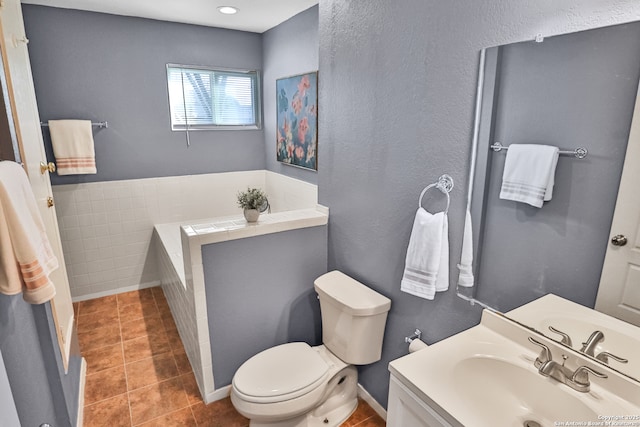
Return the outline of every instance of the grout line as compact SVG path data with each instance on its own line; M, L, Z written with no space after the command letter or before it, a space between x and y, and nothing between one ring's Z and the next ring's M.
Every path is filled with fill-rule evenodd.
M137 424L133 427L148 423L155 420L159 420L160 418L168 416L184 410L185 409L190 408L190 406L186 406L188 407L183 407L165 414L159 416L145 421L139 424ZM192 416L195 422L195 417L191 411Z
M126 366L126 359L124 349L124 343L122 331L122 323L120 320L120 313L119 309L120 305L120 302L116 294L116 302L117 302L116 306L118 318L118 324L120 332L120 340L124 371L127 393L127 403L129 410L130 421L130 425L133 426L133 417L130 399L129 381Z
M196 427L198 427L198 422L195 416L195 414L193 410L193 406L195 405L190 405L189 408L191 412L192 416L193 419L196 425Z
M357 424L356 424L352 427L356 427L362 425L367 421L375 417L373 416L371 416L363 420Z
M124 393L122 393L103 399L87 404L84 405L84 408L87 408L96 404L101 403L114 398L124 395L128 393L126 390Z
M185 397L187 397L187 404L178 408L173 411L160 415L159 416L152 419L146 420L142 423L145 423L157 418L163 417L172 413L175 412L179 411L191 406L188 400L188 396L186 396L186 392L184 391L184 387L182 387L182 391L185 393ZM160 384L168 382L180 377L174 377L172 378L163 380L153 384L138 388L135 391L141 390L152 387L157 386ZM132 426L134 425L132 421ZM180 380L180 384L182 384L181 382ZM140 424L135 424L138 425Z

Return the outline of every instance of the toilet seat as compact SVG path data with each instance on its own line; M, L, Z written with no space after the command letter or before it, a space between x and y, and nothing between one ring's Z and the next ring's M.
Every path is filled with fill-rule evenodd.
M286 401L308 394L326 382L331 365L313 348L303 342L295 342L281 345L262 351L246 361L237 371L233 378L233 388L235 393L246 402L261 403L270 403Z

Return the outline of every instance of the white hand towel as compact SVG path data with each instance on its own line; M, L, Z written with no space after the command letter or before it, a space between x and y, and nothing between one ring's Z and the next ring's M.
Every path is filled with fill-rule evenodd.
M58 267L58 261L54 255L47 237L43 222L37 207L35 199L25 172L17 163L3 160L0 164L0 293L12 295L22 292L24 300L33 304L39 304L50 300L55 294L55 287L48 277L50 273Z
M555 171L560 150L556 147L544 145L512 144L507 152L503 175L503 180L499 199L510 200L525 203L535 207L541 208L544 201L551 200L553 191Z
M469 210L466 210L465 225L463 236L461 259L460 263L457 266L459 270L458 286L467 287L474 287L473 264L473 237L471 217Z
M91 122L87 120L49 120L49 127L54 154L56 158L57 170L58 175L85 174L96 174L95 153Z
M404 274L401 283L401 291L426 299L433 300L437 291L447 291L449 284L449 254L448 231L448 219L444 212L432 214L420 207L416 213L407 252Z

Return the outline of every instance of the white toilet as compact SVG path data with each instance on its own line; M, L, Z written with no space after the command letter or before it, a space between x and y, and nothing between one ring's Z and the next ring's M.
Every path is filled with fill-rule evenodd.
M314 286L319 296L322 317L323 335L323 345L312 347L302 341L280 345L261 352L249 359L237 370L232 382L231 400L238 412L250 420L250 427L310 427L314 426L333 427L338 426L350 416L357 406L357 371L354 365L369 364L380 360L386 319L391 304L390 300L339 271L332 271L316 279Z

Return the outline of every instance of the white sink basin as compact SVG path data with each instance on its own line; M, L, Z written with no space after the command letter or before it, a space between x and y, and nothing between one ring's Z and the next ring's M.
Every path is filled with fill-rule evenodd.
M492 419L496 426L523 426L525 422L533 420L543 426L551 425L558 420L598 421L598 414L563 385L552 379L540 375L537 371L524 368L502 360L486 356L477 356L459 361L453 369L453 379L457 394L479 418ZM495 408L498 401L500 409ZM561 408L556 402L561 402Z
M625 365L609 358L608 365L636 379L640 379L640 360L637 349L640 348L640 328L620 320L580 305L552 294L550 294L522 306L507 313L506 316L533 328L550 338L560 341L561 336L550 331L549 325L569 335L572 340L572 348L577 351L581 350L582 345L594 331L601 330L606 338L596 346L594 356L605 351L628 360Z
M421 400L436 411L451 426L497 427L522 427L526 421L534 421L543 426L553 426L555 422L602 422L598 417L603 415L640 413L640 385L631 380L572 353L567 355L561 346L556 349L550 341L539 338L551 345L554 360L562 363L561 354L567 357L566 366L572 369L585 364L608 375L607 379L591 377L591 390L585 393L579 392L562 383L540 374L533 363L541 349L527 341L532 332L496 314L485 310L481 324L430 346L425 349L393 361L388 365L392 375Z

